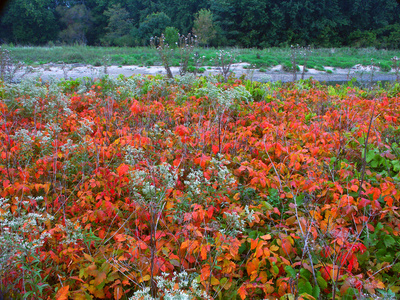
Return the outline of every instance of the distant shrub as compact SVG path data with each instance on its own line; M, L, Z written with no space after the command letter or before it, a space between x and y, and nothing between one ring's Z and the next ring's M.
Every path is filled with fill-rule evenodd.
M288 72L293 72L293 67L291 63L289 62L285 62L282 66L283 71ZM296 70L297 72L300 71L300 68L297 64L296 66Z
M203 67L197 68L194 66L188 66L188 72L193 73L203 73L207 70Z
M380 65L380 70L384 72L390 72L391 70L391 65L387 63L383 62L381 62Z
M74 52L76 53L68 53L64 54L63 58L61 59L67 63L79 63L84 62L84 58L80 53Z

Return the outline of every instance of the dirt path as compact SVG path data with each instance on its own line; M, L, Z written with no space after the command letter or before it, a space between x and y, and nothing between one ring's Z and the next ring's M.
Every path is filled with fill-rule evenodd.
M32 72L24 75L24 71L19 71L15 77L17 81L22 78L39 77L43 80L48 80L52 78L61 79L61 78L74 79L83 77L98 78L107 74L114 77L119 75L130 76L137 74L147 75L166 74L165 69L161 66L144 67L134 66L120 66L96 67L88 65L67 65L48 64L37 67L30 68ZM371 70L360 66L356 66L350 69L338 69L329 67L325 67L325 71L320 71L313 69L308 69L304 77L306 79L312 77L318 81L341 82L347 81L355 77L359 81L363 81L367 82L371 80ZM245 68L246 63L242 63L234 65L233 70L237 78L244 74L247 78L255 81L266 82L270 81L274 82L279 80L285 82L293 80L293 74L282 71L282 66L276 66L270 69L265 72L261 72L257 69L250 70ZM373 81L392 81L396 80L396 75L392 72L384 73L376 70L372 77ZM200 75L206 76L220 73L216 67L206 67L206 72ZM174 75L179 75L179 67L172 67L171 69ZM297 75L297 79L301 79L301 71Z

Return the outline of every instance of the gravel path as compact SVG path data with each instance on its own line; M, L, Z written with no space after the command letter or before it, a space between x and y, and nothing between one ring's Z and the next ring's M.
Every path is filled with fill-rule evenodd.
M125 76L131 76L135 74L149 75L166 74L165 69L161 66L144 67L134 66L120 66L96 67L88 65L67 65L47 64L36 67L31 67L31 72L27 73L22 70L16 74L15 78L18 82L21 78L35 77L39 77L43 80L48 80L52 78L61 79L61 78L74 79L83 77L98 78L107 75L115 77L121 74ZM338 69L330 67L325 67L325 71L320 71L313 69L308 69L304 77L306 79L312 77L318 81L335 82L344 82L356 77L358 81L370 82L371 78L371 69L367 67L356 66L350 69ZM276 66L270 69L265 72L261 72L257 69L251 70L245 68L246 62L232 66L234 72L237 78L244 74L247 78L255 81L266 82L270 81L274 82L279 80L285 82L293 80L293 74L282 71L282 66ZM375 70L373 76L373 81L392 81L396 80L396 76L394 72L379 72L379 70ZM200 75L207 76L211 74L219 74L217 67L206 67L206 72ZM179 67L172 67L171 69L174 75L179 74ZM300 71L297 75L297 79L301 78Z

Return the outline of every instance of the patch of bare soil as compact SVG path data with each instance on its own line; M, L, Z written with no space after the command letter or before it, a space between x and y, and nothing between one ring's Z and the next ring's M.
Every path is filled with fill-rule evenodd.
M66 79L73 79L85 77L96 78L100 78L106 75L115 77L121 75L128 77L136 74L147 75L154 75L159 74L166 75L165 69L161 66L141 67L133 65L131 66L103 66L97 67L89 65L80 65L78 64L72 65L47 64L36 67L30 67L29 73L26 69L18 71L14 79L18 80L22 78L39 77L43 80L48 80L52 78L57 79L65 78ZM319 81L342 82L355 78L359 81L370 81L371 77L375 81L388 81L397 80L394 72L383 73L377 69L372 71L369 67L355 66L350 69L345 69L325 67L325 71L321 71L313 69L307 69L302 76L302 68L300 65L300 71L296 75L296 79L307 79L311 77ZM280 65L271 68L262 72L258 69L249 69L246 63L234 64L232 70L237 78L245 74L248 79L261 82L280 81L286 82L294 80L294 74L284 71ZM215 67L205 67L206 71L200 76L206 76L218 74L219 70ZM179 72L179 67L171 67L172 73L177 76Z

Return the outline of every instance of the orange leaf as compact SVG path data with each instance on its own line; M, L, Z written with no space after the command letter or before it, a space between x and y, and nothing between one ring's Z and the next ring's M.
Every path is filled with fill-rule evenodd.
M260 237L264 240L270 240L272 238L270 234L267 234Z
M257 261L259 260L255 260L255 262L253 262L254 260L250 262L248 262L246 267L248 275L250 275L255 271L257 270Z
M68 300L69 285L66 285L59 289L55 297L56 300Z
M242 285L239 289L237 293L238 293L242 300L244 300L246 297L247 293L246 289L244 285Z
M98 286L105 281L107 276L105 272L99 272L94 281L94 285L97 286Z
M265 177L261 177L259 178L261 186L264 187L266 186L266 181Z
M205 246L203 246L200 251L201 259L204 260L207 258L207 250Z
M181 245L180 249L183 250L187 249L189 245L189 240L185 240L187 241L184 241Z
M119 300L122 297L123 293L122 287L121 285L117 285L114 289L114 298L115 300Z
M357 192L358 190L358 186L356 185L352 185L350 188L352 191Z

